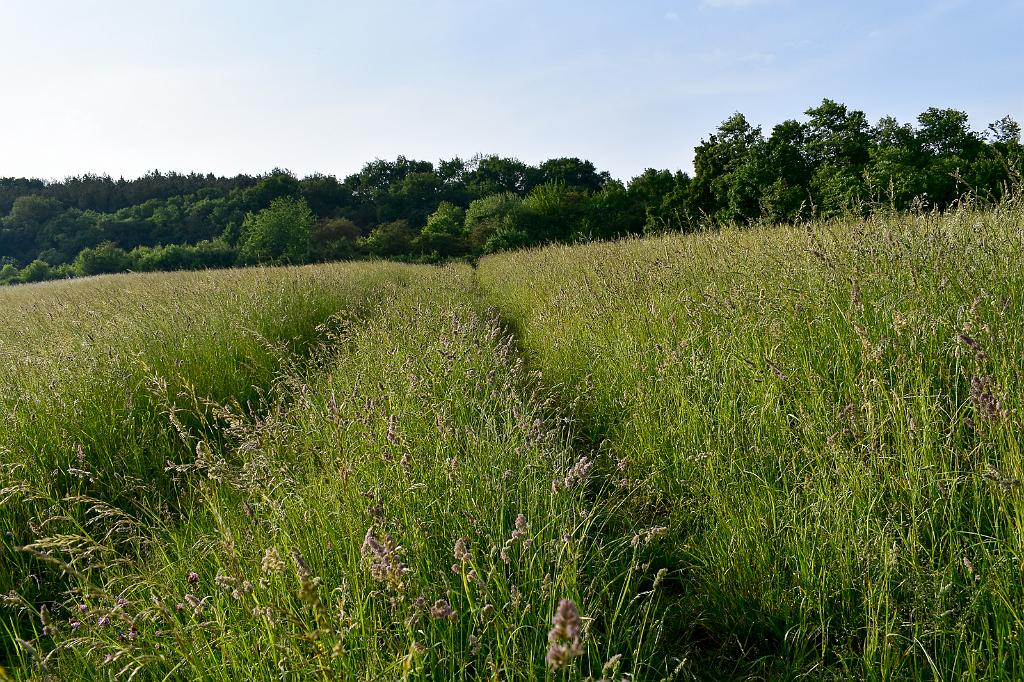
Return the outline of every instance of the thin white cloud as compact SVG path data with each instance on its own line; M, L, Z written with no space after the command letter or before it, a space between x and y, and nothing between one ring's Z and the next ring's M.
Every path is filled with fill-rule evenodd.
M700 8L727 8L738 9L751 7L760 5L770 4L778 0L700 0Z
M716 48L698 55L699 60L708 65L723 68L746 65L755 66L770 66L776 62L777 56L772 52L750 51L746 52Z

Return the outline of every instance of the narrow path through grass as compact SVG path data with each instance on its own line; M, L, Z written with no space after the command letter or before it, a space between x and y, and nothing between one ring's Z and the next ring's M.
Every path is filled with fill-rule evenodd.
M477 269L376 265L86 282L11 299L24 323L0 337L0 353L12 368L0 376L2 471L0 585L8 592L6 665L21 679L372 679L1015 679L1023 676L1024 572L1020 382L1024 372L1022 211L1009 204L992 211L660 238L538 250L486 258Z

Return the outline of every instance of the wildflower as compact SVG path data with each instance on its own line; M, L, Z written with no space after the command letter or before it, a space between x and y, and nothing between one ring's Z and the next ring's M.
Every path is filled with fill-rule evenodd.
M530 425L527 435L528 440L532 443L542 443L546 433L544 425L541 419L535 418Z
M557 670L571 663L572 659L581 656L583 652L581 633L582 623L576 606L571 600L561 599L552 620L553 626L548 635L549 649L546 658L546 662L553 670Z
M622 654L616 654L607 661L602 668L602 678L614 679L619 669Z
M893 313L893 326L898 335L904 329L908 326L909 322L905 315L898 311Z
M123 607L128 605L128 601L122 597L120 597L116 600L115 605L115 607L119 608L123 608Z
M225 591L228 591L232 589L237 581L235 578L227 575L219 574L214 579L215 584Z
M457 620L457 614L451 607L448 601L444 599L438 599L430 609L430 614L433 619L437 620L446 619L452 621Z
M636 534L632 539L631 543L634 548L642 544L644 545L648 545L657 539L666 535L668 531L668 527L653 527L644 532Z
M199 575L194 571L190 571L187 576L187 584L194 585L198 583L200 579Z
M375 501L374 503L367 507L367 514L373 519L379 523L384 521L384 509L380 504Z
M312 577L300 574L299 576L300 586L298 595L301 601L316 609L322 608L322 603L319 596L318 589L322 581L321 577Z
M296 572L300 583L298 597L305 603L316 613L320 612L324 608L320 599L318 589L323 580L319 577L313 577L312 571L297 549L293 549L291 554L296 567Z
M973 338L965 333L960 333L958 336L958 340L975 352L976 356L979 361L983 361L989 358L987 354L979 342L978 342Z
M528 538L529 528L526 518L523 514L519 514L516 519L514 529L510 539L505 542L500 552L501 559L507 564L510 562L510 551L516 542L521 542L524 549L528 549L532 544L533 540Z
M196 616L203 610L204 600L200 600L191 594L186 594L185 599L188 604L193 610L193 615Z
M70 618L69 621L69 626L73 631L81 627L81 622L75 618Z
M375 537L372 526L366 533L361 551L363 558L369 565L369 569L372 577L397 589L403 588L402 577L410 571L399 559L402 549L389 535L381 539Z
M980 580L980 576L976 574L975 568L973 564L967 556L962 556L962 563L964 567L969 575L975 578L975 580Z
M85 604L80 604L77 608L80 613L84 613L88 611L88 606Z
M586 456L582 456L566 473L562 479L557 478L553 480L551 488L553 493L557 493L560 490L567 490L573 488L576 484L581 483L586 479L594 464Z
M106 615L99 618L97 624L101 627L105 627L110 625L111 619ZM180 607L184 605L179 604Z
M995 393L994 381L989 376L974 376L971 381L970 398L975 409L982 419L991 422L997 422L1006 418L1007 413Z
M49 616L47 607L45 605L40 608L40 614L39 616L42 627L42 634L45 635L52 634L53 630L50 626L49 622Z
M1019 479L1006 476L990 463L987 463L984 468L983 477L997 484L1001 488L1008 490L1019 486L1021 483Z
M398 428L398 420L397 415L391 414L388 423L388 428L386 437L388 442L393 445L397 444L398 440L397 430Z
M787 376L779 365L766 358L765 362L769 369L779 380L784 382L788 380ZM862 342L866 342L866 338L862 337Z
M265 573L271 575L281 574L285 567L284 563L276 547L268 547L261 562L261 570Z
M408 616L406 619L406 624L411 628L416 626L427 609L426 600L423 596L419 596L412 602Z
M468 547L468 538L462 537L456 541L454 548L454 555L456 559L462 562L470 561L471 557Z

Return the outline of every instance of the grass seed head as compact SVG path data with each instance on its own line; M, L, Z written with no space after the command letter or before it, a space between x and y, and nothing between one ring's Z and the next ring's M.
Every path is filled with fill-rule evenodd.
M431 616L434 620L439 620L446 619L450 621L454 621L458 619L458 614L452 608L449 602L445 599L438 599L430 609L429 611Z
M561 599L557 607L552 620L553 627L548 634L549 647L546 658L547 664L554 670L558 670L570 664L573 659L583 655L582 635L582 622L577 607L573 601L566 599Z
M403 549L388 534L382 538L376 537L372 527L367 531L361 551L363 559L367 562L371 576L379 582L384 583L400 592L404 587L403 578L409 571L408 567L399 559Z
M988 376L974 376L971 381L970 392L970 399L978 415L985 421L992 423L997 423L1007 418L1008 414L996 394L995 384L992 378Z

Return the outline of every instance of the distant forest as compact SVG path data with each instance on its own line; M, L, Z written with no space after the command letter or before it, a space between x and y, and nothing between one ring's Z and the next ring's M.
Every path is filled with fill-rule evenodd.
M341 180L329 175L296 176L280 169L261 176L216 177L212 175L153 172L133 181L89 174L56 182L19 178L0 179L0 284L127 271L152 271L368 258L434 262L541 244L673 231L691 231L732 223L785 222L881 210L943 210L965 196L995 202L1020 185L1023 156L1020 125L1008 116L978 132L970 127L966 112L931 107L909 125L887 116L871 126L864 113L827 99L805 112L806 120L787 120L766 133L737 112L695 149L694 174L650 169L624 184L579 158L556 158L534 166L496 155L443 161L377 160Z

